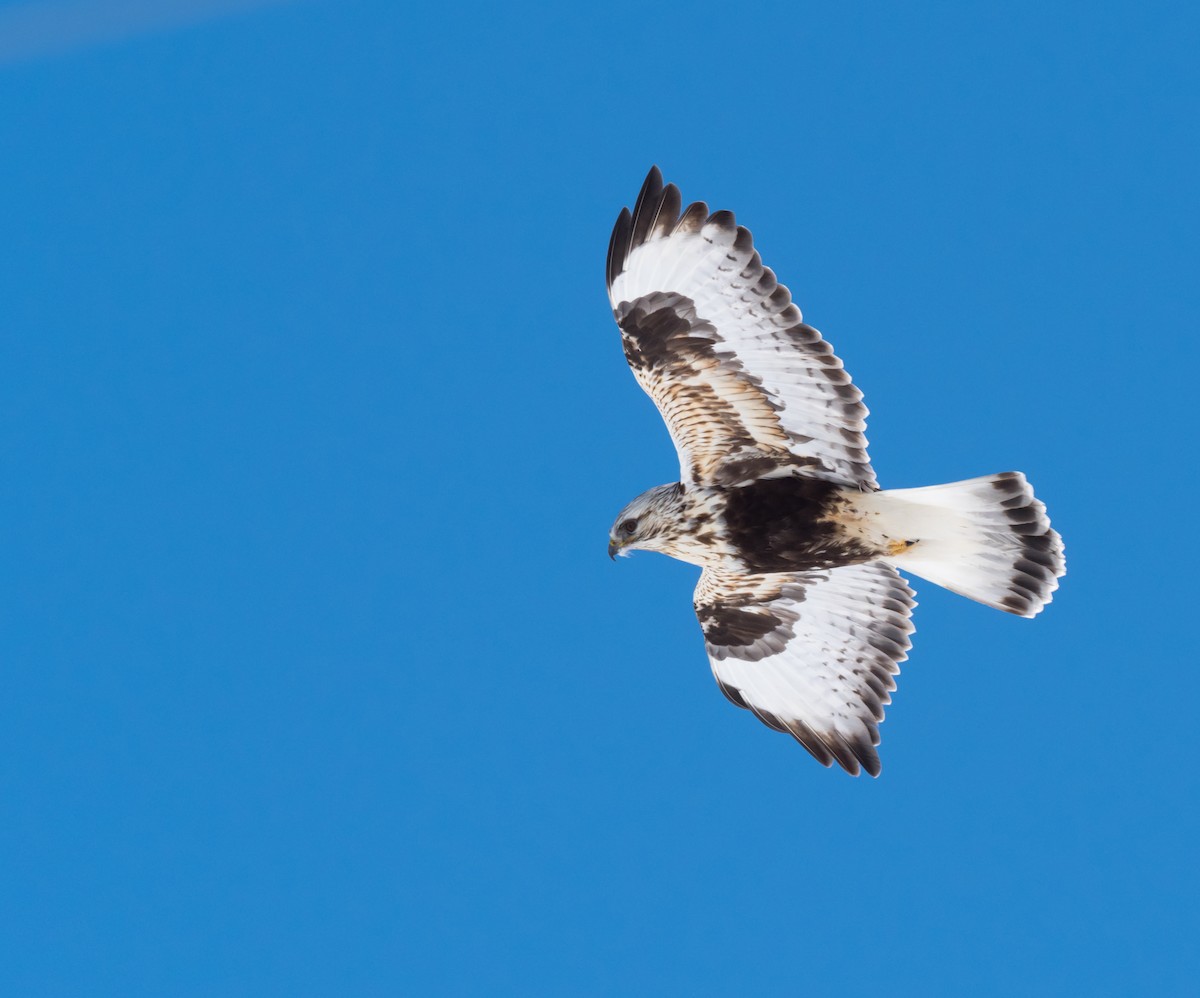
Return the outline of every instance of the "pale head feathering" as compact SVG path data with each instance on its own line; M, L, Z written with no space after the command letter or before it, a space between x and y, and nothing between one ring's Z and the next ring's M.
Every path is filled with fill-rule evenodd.
M610 531L608 549L610 557L625 556L635 550L655 551L698 566L724 562L725 546L717 541L713 527L717 515L715 497L710 489L686 488L681 482L654 487L635 498L620 512Z

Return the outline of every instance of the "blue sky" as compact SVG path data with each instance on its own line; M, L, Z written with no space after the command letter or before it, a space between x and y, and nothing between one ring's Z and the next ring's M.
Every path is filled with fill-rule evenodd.
M222 1L152 18L139 3L0 5L0 460L0 596L1 992L20 995L771 994L955 995L1188 993L1197 973L1197 739L1192 713L1197 271L1197 15L1176 4L425 5ZM627 499L678 471L665 429L625 368L601 280L609 228L653 162L691 198L732 210L867 394L873 462L884 486L917 486L1014 468L1027 472L1066 540L1069 574L1049 611L1030 623L917 583L916 643L883 731L878 782L826 770L719 696L690 606L695 569L648 555L613 565L604 554L609 523Z

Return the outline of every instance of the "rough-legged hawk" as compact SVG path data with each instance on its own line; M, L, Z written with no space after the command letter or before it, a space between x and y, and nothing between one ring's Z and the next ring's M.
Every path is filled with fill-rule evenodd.
M662 414L681 461L680 481L649 490L623 509L610 532L609 554L655 550L703 568L693 601L720 691L773 729L790 734L826 767L835 760L851 774L880 772L878 726L911 642L913 595L898 568L998 609L1031 618L1047 604L1065 570L1062 542L1022 474L1011 472L933 487L880 491L866 452L865 409L858 390L817 330L803 323L800 311L753 247L751 235L728 211L711 212L699 201L683 209L680 192L653 168L632 211L623 208L612 234L607 263L607 286L629 365Z

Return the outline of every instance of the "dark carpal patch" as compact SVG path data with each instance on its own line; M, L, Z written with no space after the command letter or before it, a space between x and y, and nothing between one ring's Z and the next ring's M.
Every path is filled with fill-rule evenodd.
M624 347L629 363L640 369L668 372L680 367L690 371L700 362L716 360L715 344L721 340L713 324L697 318L694 300L683 295L670 292L657 292L621 305L615 317L624 334Z
M736 647L752 645L761 638L784 625L784 621L761 606L750 610L728 605L720 604L696 607L697 616L706 639L710 645L721 647Z
M840 488L822 480L802 477L789 477L762 480L727 491L725 520L728 537L752 573L766 573L804 571L870 561L879 556L878 552L847 536L841 526L830 518L841 503Z

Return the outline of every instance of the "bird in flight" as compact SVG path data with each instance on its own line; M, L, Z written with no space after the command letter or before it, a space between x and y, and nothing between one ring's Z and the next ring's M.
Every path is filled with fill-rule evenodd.
M680 481L647 490L622 509L609 534L609 556L640 550L657 551L703 568L693 599L716 683L727 698L779 732L790 734L826 767L835 761L851 775L880 773L878 726L911 642L913 595L900 569L1000 610L1031 618L1048 603L1065 569L1062 541L1022 473L1009 472L923 488L880 490L867 455L863 398L820 333L802 321L801 312L754 248L750 232L728 211L710 212L702 201L683 208L680 191L652 167L632 211L623 208L614 226L607 259L607 286L629 366L662 415L680 459Z

